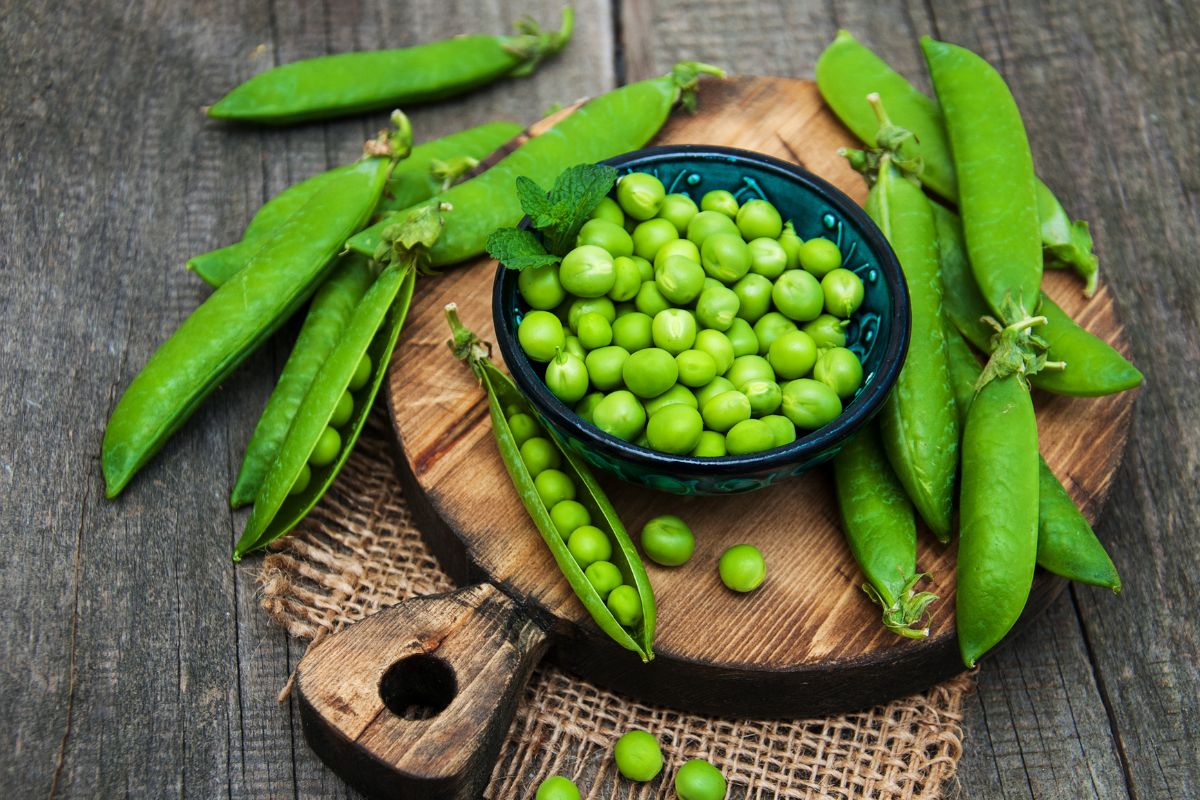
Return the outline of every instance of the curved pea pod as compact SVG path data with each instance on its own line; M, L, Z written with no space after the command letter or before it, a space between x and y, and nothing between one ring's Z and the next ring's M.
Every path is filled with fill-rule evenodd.
M865 143L875 147L878 124L865 98L871 91L880 94L897 125L916 133L924 166L919 179L929 189L952 203L958 203L958 186L941 110L936 103L845 30L841 30L819 58L816 67L817 85L825 101L846 126ZM1040 178L1036 183L1041 240L1047 258L1046 266L1068 266L1086 281L1085 294L1090 297L1094 293L1098 274L1098 260L1092 252L1092 240L1086 221L1071 222L1061 204Z
M1101 542L1044 460L1039 460L1039 472L1037 564L1046 570L1075 581L1120 591L1121 583L1116 569ZM965 339L951 331L947 337L947 354L959 412L964 421L974 393L974 386L980 375L981 368Z
M1139 386L1143 377L1139 370L1107 343L1080 327L1043 293L1039 311L1047 317L1047 323L1039 328L1038 334L1049 342L1048 359L1066 363L1065 369L1054 372L1041 372L1031 376L1031 383L1037 388L1060 394L1076 396L1102 396ZM983 320L990 312L969 270L958 219L954 213L932 203L939 242L939 256L943 286L943 308L948 319L979 350L989 353L995 329Z
M107 426L103 442L102 465L108 498L115 497L220 382L306 301L331 268L346 236L361 227L375 205L387 176L389 160L383 157L360 161L291 214L261 246L242 270L201 304L155 352L118 401Z
M912 307L912 333L907 356L894 388L880 414L880 428L888 460L923 519L940 541L949 542L958 464L959 426L946 360L942 315L942 294L935 229L929 202L919 186L905 177L892 165L890 155L883 155L877 179L869 194L866 208L892 246L900 262L909 291Z
M546 436L561 454L563 466L580 490L575 499L589 509L595 526L603 528L614 546L612 560L620 570L624 580L636 589L641 603L642 618L633 634L618 622L568 549L538 493L533 478L525 464L505 414L505 409L516 408L536 419L536 413L510 378L490 361L488 348L459 322L455 305L447 305L447 318L455 337L450 345L457 356L466 359L486 390L493 431L501 457L522 502L570 586L599 628L622 647L638 654L645 663L654 658L653 644L656 622L656 605L649 579L635 547L609 500L584 462L554 436Z
M296 413L318 372L337 344L374 277L371 268L360 256L346 256L314 296L293 348L247 446L230 501L235 508L255 500L270 466L274 463Z
M320 119L453 97L506 76L520 76L532 73L541 61L559 52L571 38L574 11L569 6L563 9L562 30L544 34L533 21L524 18L516 23L518 34L509 36L460 36L407 48L346 53L302 60L270 69L243 82L206 111L210 118L277 124Z
M591 100L541 135L533 137L481 175L466 181L427 201L451 204L443 237L436 244L431 255L431 265L435 267L453 264L484 253L487 237L498 228L515 226L523 216L517 193L511 190L517 177L523 176L548 187L563 170L576 164L597 162L642 146L658 132L676 101L691 107L700 74L724 75L718 68L692 62L680 62L671 74L626 85ZM351 250L373 257L382 242L382 232L394 219L387 217L351 238L346 244Z
M852 553L868 581L863 588L873 602L881 606L883 625L896 634L910 638L928 637L928 626L923 624L929 605L938 598L929 592L915 592L915 586L926 575L916 572L916 527L913 507L885 456L876 427L873 422L849 440L833 461L836 493L841 514L843 532Z

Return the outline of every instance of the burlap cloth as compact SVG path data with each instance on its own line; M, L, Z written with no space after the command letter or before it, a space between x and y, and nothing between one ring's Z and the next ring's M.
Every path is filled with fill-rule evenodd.
M643 704L599 688L548 663L533 673L484 796L496 800L532 797L540 781L557 773L576 779L585 797L674 798L670 777L682 761L701 756L719 767L730 784L730 798L868 798L887 800L938 798L951 794L962 741L962 701L971 681L963 676L932 689L864 712L819 719L784 721L736 721L696 716ZM314 641L405 598L455 589L415 531L394 470L386 417L378 408L334 487L294 534L277 543L260 567L261 603L271 617L299 639ZM619 779L610 754L615 737L634 727L650 730L662 741L667 766L657 780L643 785Z

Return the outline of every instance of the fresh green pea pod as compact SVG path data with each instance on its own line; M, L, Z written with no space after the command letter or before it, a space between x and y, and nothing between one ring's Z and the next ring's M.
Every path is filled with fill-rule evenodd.
M363 225L381 194L391 159L377 157L361 161L314 195L283 222L255 253L244 269L201 304L155 352L118 401L106 428L101 463L108 497L115 497L220 382L306 301L332 267L346 237Z
M928 637L928 625L924 624L929 605L938 598L929 592L915 592L915 586L925 575L916 571L916 527L913 507L886 457L874 422L849 440L833 461L836 493L843 523L843 532L852 553L868 581L863 588L873 602L881 606L884 626L896 634L910 638Z
M515 24L518 34L510 36L459 36L408 48L346 53L303 60L268 69L239 85L206 111L211 118L278 124L324 118L445 99L508 76L530 75L541 61L559 52L571 38L574 11L568 6L563 11L562 30L546 34L530 19L521 19Z
M522 175L541 185L549 185L566 168L579 163L594 163L643 146L658 132L677 100L691 109L700 74L724 75L718 68L694 62L679 62L670 74L620 87L588 102L544 133L530 139L483 174L461 183L427 202L449 203L453 209L448 216L445 232L432 251L432 267L450 265L483 253L488 236L498 228L515 226L523 216L518 194L512 191L515 179ZM348 248L370 257L375 255L381 243L381 233L394 219L387 217L347 241Z
M1038 334L1049 342L1048 360L1065 362L1066 369L1053 372L1041 372L1031 376L1031 384L1040 389L1071 396L1102 396L1132 388L1142 383L1142 373L1107 343L1080 327L1043 293L1041 297L1040 312L1047 317L1047 323L1039 328ZM958 216L936 204L932 204L939 243L939 253L943 286L943 308L948 319L979 351L990 352L995 329L983 319L991 314L969 270Z
M920 177L925 186L952 203L958 203L958 186L941 111L936 102L921 92L873 52L855 39L849 32L842 30L820 56L815 68L818 87L827 104L850 130L869 146L876 146L877 121L865 98L874 91L882 97L897 124L913 132L919 142L924 167ZM1086 221L1071 222L1061 204L1045 184L1037 179L1037 196L1042 244L1047 257L1046 267L1063 263L1075 271L1086 281L1085 294L1090 297L1094 293L1098 276L1098 260L1092 252L1092 241Z
M314 296L294 346L248 444L230 501L234 508L254 501L270 466L274 463L297 411L317 374L349 323L359 302L374 279L374 274L365 259L355 255L343 257L339 265Z
M490 361L489 348L460 323L454 303L446 306L446 316L453 333L451 347L457 357L466 360L485 388L495 438L504 464L525 507L571 587L597 625L619 645L640 655L644 662L653 659L653 643L656 621L656 605L648 577L636 549L607 497L582 459L553 436L547 436L562 457L563 467L577 483L580 491L576 499L588 508L594 525L604 525L614 547L612 558L625 580L633 585L640 599L642 616L635 637L617 621L564 542L538 492L509 425L504 409L517 409L535 419L537 415L511 379Z
M1091 527L1045 461L1039 461L1039 488L1037 564L1046 570L1075 581L1120 591L1121 583L1115 566ZM960 416L964 420L974 394L974 387L982 369L964 338L952 331L947 334L948 361Z

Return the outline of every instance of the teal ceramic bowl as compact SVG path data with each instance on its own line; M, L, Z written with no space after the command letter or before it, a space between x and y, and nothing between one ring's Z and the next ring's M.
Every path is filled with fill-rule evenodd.
M848 329L848 345L864 364L864 383L835 420L787 445L749 455L703 458L665 454L618 439L587 423L549 392L543 380L544 367L530 361L521 350L515 332L527 308L518 291L517 273L499 266L493 290L493 313L498 345L515 382L556 437L590 463L625 480L672 493L709 495L755 490L810 469L836 455L845 441L877 414L894 384L907 352L911 324L908 294L899 263L880 230L851 199L827 182L792 164L754 152L711 146L681 145L645 148L605 161L625 174L633 171L655 174L670 192L686 193L698 203L703 194L714 189L730 190L740 202L759 197L774 204L804 240L821 236L836 242L843 252L843 266L854 271L864 282L865 299Z

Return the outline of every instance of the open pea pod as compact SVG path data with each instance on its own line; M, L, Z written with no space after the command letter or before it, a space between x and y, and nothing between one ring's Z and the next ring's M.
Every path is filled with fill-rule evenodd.
M636 589L641 605L641 620L633 634L618 622L569 550L556 528L521 454L505 413L505 408L516 407L536 420L535 412L511 379L490 361L489 348L459 323L455 305L446 308L448 321L454 333L452 348L457 356L466 360L486 390L493 431L501 457L522 502L570 586L599 628L621 646L636 653L646 662L653 658L652 647L656 622L656 605L648 577L634 545L607 497L584 462L554 436L547 437L559 451L570 474L581 490L576 499L589 509L598 528L601 523L614 546L612 559L626 580Z

